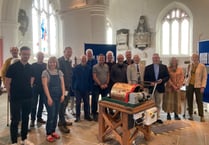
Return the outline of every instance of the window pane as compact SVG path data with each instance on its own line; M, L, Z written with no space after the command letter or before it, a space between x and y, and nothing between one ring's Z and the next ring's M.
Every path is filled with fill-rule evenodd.
M33 53L36 54L39 50L39 38L38 35L39 37L38 31L39 33L38 17L38 15L37 11L33 8L32 9L32 18L33 24L32 22L33 32Z
M171 43L171 54L177 55L179 52L179 46L178 48L179 40L179 22L178 24L177 20L174 20L172 24L172 28Z
M41 0L39 1L40 5L40 9L42 12L43 6L43 0Z
M34 7L39 8L37 0L33 0L35 1L33 3Z
M189 45L189 23L187 19L183 20L183 21L181 25L182 25L181 28L182 26L181 35L181 53L185 55L189 54L188 53L189 47L188 43Z
M176 17L179 18L180 16L180 12L177 8L176 13Z
M55 18L52 14L52 16L50 16L50 49L51 55L55 55L56 53L56 41L57 43L56 36L56 25Z
M52 12L52 7L53 6L49 5L49 14L53 13Z
M106 33L106 40L108 44L112 44L112 28L110 22L106 22L106 30L107 28Z
M169 41L170 30L169 32L170 29L169 24L166 20L163 24L162 33L162 54L164 55L168 55L169 53L169 44L170 46Z
M48 25L46 15L47 14L43 13L41 15L41 25L40 23L41 29L41 51L45 53L46 54L48 54L48 32L47 23Z
M48 0L43 0L44 4L44 6L43 7L46 12L48 12Z

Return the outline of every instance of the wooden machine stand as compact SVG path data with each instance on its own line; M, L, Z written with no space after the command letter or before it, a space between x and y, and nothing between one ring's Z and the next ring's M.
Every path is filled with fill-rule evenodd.
M150 108L155 106L154 102L150 100L151 101L147 101L142 104L138 106L134 107L125 106L120 104L104 100L103 100L99 102L99 140L100 142L104 142L105 138L105 136L110 134L111 133L115 136L116 140L122 145L131 145L137 136L140 130L144 135L145 140L149 140L151 136L151 131L150 126L144 125L143 124L138 126L138 125L130 129L128 126L128 116L131 115L135 114L139 112L144 111ZM112 109L116 111L113 115L107 114L106 108L108 108Z

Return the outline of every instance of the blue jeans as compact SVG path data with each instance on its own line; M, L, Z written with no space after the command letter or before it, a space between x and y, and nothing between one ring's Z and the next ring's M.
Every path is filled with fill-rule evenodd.
M84 116L85 118L90 116L90 110L89 97L89 93L87 92L75 91L76 101L76 118L80 118L80 111L81 105L81 101L83 98L84 106Z
M58 100L53 100L53 102L52 106L49 106L47 102L47 99L45 103L45 104L47 111L47 117L46 130L46 134L49 135L53 133L53 131L54 133L57 125L57 124L59 109L60 105L60 101Z

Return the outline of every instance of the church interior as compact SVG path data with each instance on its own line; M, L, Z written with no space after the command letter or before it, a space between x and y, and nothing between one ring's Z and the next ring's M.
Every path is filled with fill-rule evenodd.
M185 72L191 60L192 53L200 53L200 61L206 65L207 73L209 72L209 28L208 10L209 0L109 0L10 0L0 0L0 70L7 58L11 57L10 48L15 47L20 48L25 45L31 48L31 56L28 63L32 63L36 61L36 54L40 51L44 53L46 63L50 56L61 57L65 48L69 46L72 48L72 61L75 65L81 62L80 56L84 55L88 45L97 46L104 45L108 48L110 46L114 48L115 60L118 54L124 55L127 50L131 51L133 56L136 54L140 56L141 61L145 66L152 63L152 54L158 53L162 64L169 65L170 58L175 56L178 60L178 64ZM161 117L164 121L163 125L156 124L152 124L150 129L150 139L145 139L145 134L141 131L127 144L115 139L122 134L123 130L120 130L117 137L116 133L111 134L111 130L107 132L104 141L100 133L100 122L83 120L84 114L82 111L81 121L77 123L73 114L67 108L65 117L74 124L69 127L71 133L67 134L62 133L57 129L61 136L56 142L50 143L46 141L44 124L35 123L35 127L29 129L28 138L36 145L46 145L50 144L55 145L121 145L182 145L209 145L209 99L205 98L203 103L204 107L205 122L201 122L198 115L196 103L194 101L194 121L188 120L185 91L182 94L181 105L183 109L180 115L181 120L172 119L168 120L165 112L161 111ZM10 128L9 105L6 90L2 84L3 92L0 97L0 145L4 145L11 144L10 137ZM46 108L42 113L45 121L47 117ZM206 42L207 46L204 45L203 52L200 46Z

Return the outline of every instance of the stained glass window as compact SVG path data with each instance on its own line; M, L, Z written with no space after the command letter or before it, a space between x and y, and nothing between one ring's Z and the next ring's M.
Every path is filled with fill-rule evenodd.
M57 34L57 21L56 14L52 6L48 1L49 0L33 0L32 11L32 15L33 39L33 54L35 55L37 52L42 51L46 56L55 55L57 51L56 49L57 47L57 38L56 40Z

